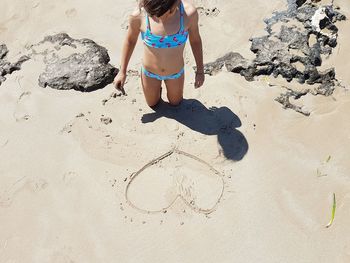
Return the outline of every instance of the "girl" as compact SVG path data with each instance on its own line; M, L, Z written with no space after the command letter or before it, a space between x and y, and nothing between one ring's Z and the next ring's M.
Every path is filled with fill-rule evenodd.
M160 101L161 95L161 82L164 81L166 86L168 100L171 105L177 105L183 100L184 74L184 66L183 51L188 37L197 67L194 86L197 88L203 85L204 79L202 43L198 27L198 13L196 8L186 0L140 0L138 8L129 17L129 25L127 35L123 45L120 70L115 78L113 82L116 88L122 91L126 78L127 66L137 41L139 33L141 32L141 37L144 43L144 52L141 70L141 83L147 104L151 107L155 106Z

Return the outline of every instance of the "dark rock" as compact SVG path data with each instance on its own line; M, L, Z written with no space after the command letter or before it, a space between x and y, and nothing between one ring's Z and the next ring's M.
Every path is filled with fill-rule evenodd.
M58 33L58 34L50 36L45 36L43 40L38 43L39 45L44 43L46 42L50 42L53 44L57 44L56 48L58 51L61 47L66 45L71 47L76 48L76 45L74 45L74 39L73 39L66 33Z
M251 50L256 53L256 57L253 61L254 64L259 65L264 65L273 64L275 65L281 62L288 63L290 62L291 56L288 51L287 44L280 41L273 40L266 37L260 37L250 40L252 41Z
M58 50L63 46L67 45L77 49L78 45L87 49L84 53L75 53L66 58L58 59L52 62L48 62L44 73L39 76L39 84L42 88L48 86L55 89L64 90L73 89L81 91L92 91L102 88L111 83L118 72L118 70L108 63L110 59L106 48L100 46L90 39L72 39L67 33L60 33L60 34L45 37L39 44L50 42L57 45L54 47Z
M204 73L210 75L214 75L220 71L223 67L225 63L223 60L217 59L216 61L208 63L204 65ZM196 67L193 68L196 70Z
M297 69L293 67L294 66L288 63L286 63L280 62L275 68L273 72L273 74L276 78L279 74L280 75L284 78L289 82L297 75L298 71Z
M0 47L0 59L2 59L7 55L8 51L8 49L6 45L5 44L1 44Z
M322 64L321 51L320 43L316 42L310 49L309 55L310 63L315 66L320 66Z
M306 5L299 8L297 13L296 14L295 18L299 21L303 23L305 23L309 21L311 21L312 17L317 9L316 7L308 5Z
M237 72L238 68L244 68L248 65L245 64L248 63L239 53L234 52L230 52L221 57L217 59L213 62L207 63L204 66L204 73L210 75L214 75L218 72L226 65L226 67L228 71ZM196 67L193 68L196 70Z
M253 81L254 79L255 74L256 76L256 68L254 67L250 67L246 69L245 69L240 72L241 75L244 76L247 81Z
M296 3L298 7L300 7L308 0L296 0Z
M297 29L298 28L290 27L289 27L282 25L280 33L278 37L282 42L287 44L288 48L301 50L305 53L309 52L308 51L308 38L309 40L308 32L302 32Z
M318 72L316 68L314 67L309 67L308 70L309 75L309 79L307 80L307 84L314 85L312 84L318 83L322 83L334 80L335 78L335 72L334 68L328 69L323 72Z
M276 67L272 64L268 64L266 65L258 65L256 66L254 74L257 76L264 75L270 75L273 71L275 68Z
M328 96L332 95L335 89L335 83L334 85L333 81L327 81L323 83L318 87L312 91L310 92L314 95L319 95Z
M228 54L230 54L230 55L225 57L225 55L223 58L225 62L226 69L230 72L233 72L238 73L242 70L247 69L249 66L249 62L238 53L233 52Z
M292 92L288 91L287 93L281 95L275 99L276 101L283 105L283 108L287 109L291 109L302 114L306 116L309 116L310 114L311 113L306 110L305 110L300 106L295 105L290 102L290 97L301 96L303 95L301 94L297 94L297 95Z
M112 123L112 119L109 117L101 117L100 119L102 123L106 124L107 125L111 123Z

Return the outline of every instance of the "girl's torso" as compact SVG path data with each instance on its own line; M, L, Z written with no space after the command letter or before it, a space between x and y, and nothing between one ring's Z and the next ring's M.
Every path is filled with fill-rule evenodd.
M187 29L188 20L182 4L181 1L174 15L167 20L164 24L156 18L149 17L143 9L141 13L141 27L140 29L142 38L149 38L147 44L144 44L143 66L148 70L156 74L163 75L170 75L178 72L183 68L184 64L183 53L188 34Z

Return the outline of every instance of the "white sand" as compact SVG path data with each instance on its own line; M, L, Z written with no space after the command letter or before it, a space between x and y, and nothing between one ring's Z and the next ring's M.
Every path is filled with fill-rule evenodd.
M108 98L114 89L112 85L94 92L61 91L39 87L37 78L44 66L40 58L23 63L22 70L6 76L7 80L0 86L0 263L33 262L67 263L72 262L323 262L350 262L350 121L350 92L340 88L330 97L306 96L300 100L311 113L311 117L306 117L291 110L285 110L273 99L284 89L268 86L265 81L246 82L240 75L224 72L207 78L204 86L198 90L193 89L193 58L188 45L186 51L186 77L185 98L198 100L203 106L193 108L193 119L180 119L174 115L151 120L155 116L144 100L138 77L129 77L126 86L128 96L111 99L103 107L102 100ZM25 52L25 46L39 42L44 36L65 31L74 38L90 38L108 49L113 65L118 66L127 15L133 7L135 1L79 1L2 0L0 11L0 44L5 43L10 50L8 57L11 62ZM249 37L264 34L263 19L275 11L284 9L287 2L274 0L236 1L196 0L197 6L216 7L221 11L217 16L201 16L201 31L204 47L205 62L212 61L229 51L236 51L249 58L254 57L250 50ZM130 200L141 209L158 210L170 204L179 193L189 202L194 199L197 205L207 209L217 203L216 211L206 216L179 199L165 213L145 214L127 204L125 191L131 175L151 160L169 151L174 147L196 156L213 166L221 174L216 174L203 163L175 153L137 176L131 185ZM338 80L350 88L350 21L336 23L339 28L338 45L324 67L335 66ZM231 148L230 136L217 135L218 124L223 116L236 119L235 134L241 134L247 142L249 148L241 161L226 160L221 146ZM140 41L130 63L130 69L139 70L143 46ZM331 217L332 193L336 193L337 205L335 220L331 228L324 228ZM350 3L346 0L336 0L335 4L350 18ZM207 109L213 107L226 107L226 114L211 115ZM112 118L112 123L106 126L100 120L102 115ZM291 85L282 80L270 78L271 83ZM223 175L224 191L220 198L222 183Z

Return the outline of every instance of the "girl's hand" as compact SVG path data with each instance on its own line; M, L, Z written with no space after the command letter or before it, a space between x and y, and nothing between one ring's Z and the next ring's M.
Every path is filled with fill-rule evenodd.
M205 78L204 72L196 72L195 78L195 82L194 84L195 88L198 88L202 86L204 82Z
M114 79L113 83L116 89L120 91L125 95L125 92L124 87L123 89L126 79L126 74L120 71L119 71L117 75Z

